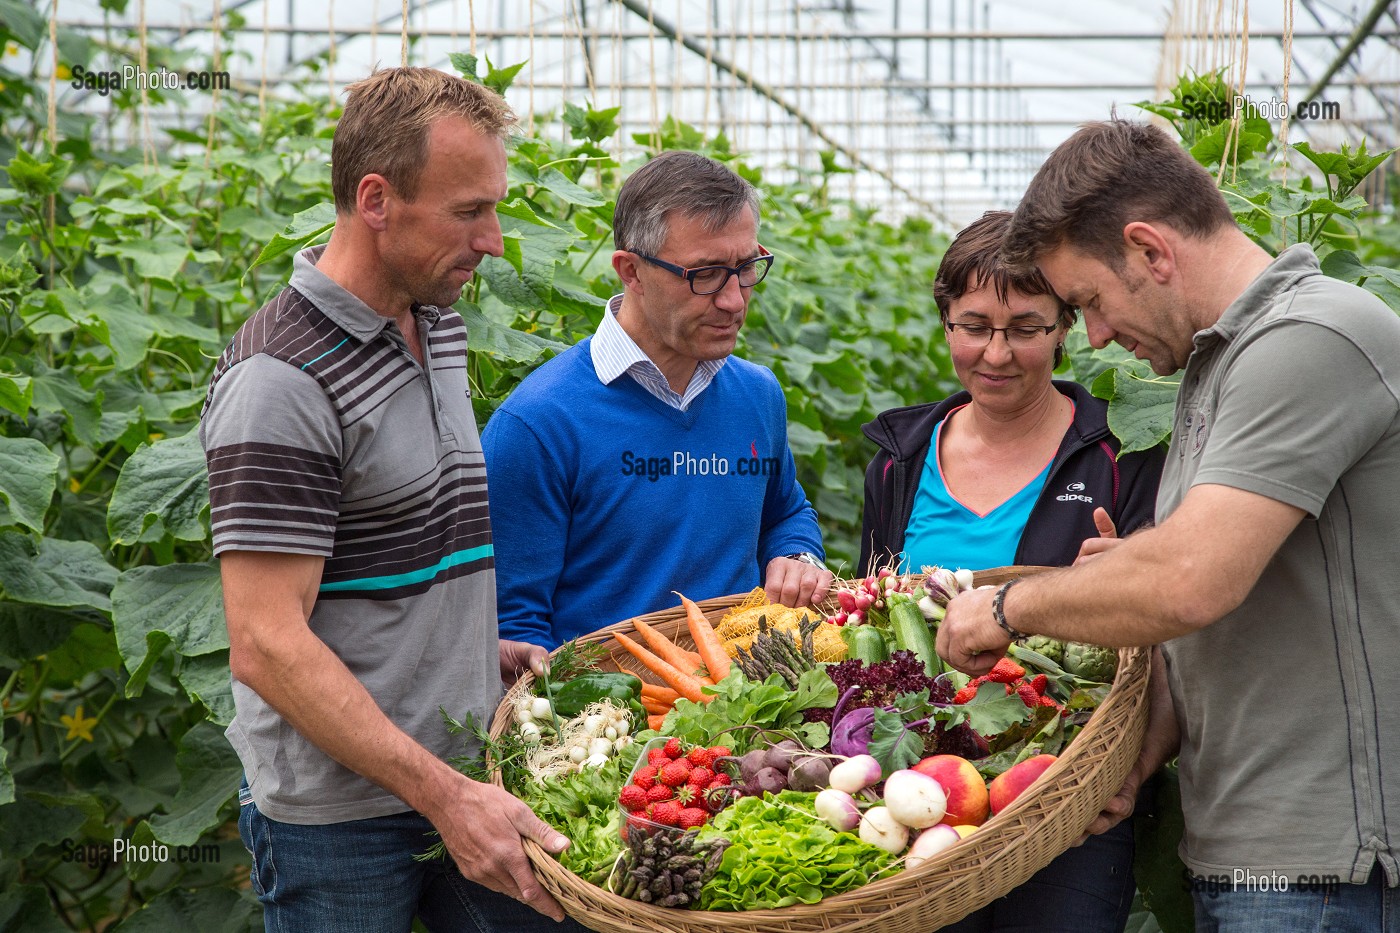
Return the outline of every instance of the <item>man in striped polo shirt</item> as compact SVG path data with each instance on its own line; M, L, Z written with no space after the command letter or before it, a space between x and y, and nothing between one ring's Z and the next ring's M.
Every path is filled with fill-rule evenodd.
M350 87L331 153L337 222L328 246L299 254L289 286L242 325L216 366L201 427L209 468L215 552L221 561L236 710L228 735L246 768L239 823L270 930L408 929L415 914L432 930L524 931L564 914L533 876L520 841L528 836L556 853L569 843L503 790L471 781L444 762L459 742L444 730L438 710L488 719L499 700L502 680L543 661L542 649L498 638L485 468L468 394L465 327L451 308L482 257L503 252L496 206L508 190L503 139L515 118L501 98L478 85L427 68L385 69ZM438 830L457 865L413 861Z

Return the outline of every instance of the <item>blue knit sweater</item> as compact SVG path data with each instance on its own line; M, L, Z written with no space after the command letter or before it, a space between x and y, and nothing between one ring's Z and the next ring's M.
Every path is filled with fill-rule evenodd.
M523 381L489 421L483 434L496 567L500 637L550 646L630 617L679 604L673 589L695 600L746 591L762 583L762 568L774 557L805 551L823 554L815 513L798 481L786 436L786 402L774 375L767 369L730 356L709 387L683 412L668 407L626 375L604 386L592 366L588 338L540 368Z

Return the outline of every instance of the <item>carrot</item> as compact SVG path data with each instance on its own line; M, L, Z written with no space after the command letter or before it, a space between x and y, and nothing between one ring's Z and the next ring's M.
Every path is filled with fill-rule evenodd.
M647 719L648 723L648 728L654 731L660 731L666 716L659 714L649 715Z
M673 704L679 695L675 690L665 687L643 682L641 690L642 699L650 698L655 701L669 704Z
M618 633L614 637L621 645L649 670L659 676L682 696L695 702L706 702L711 698L702 693L704 682L694 675L678 669L660 658L624 634Z
M694 673L704 663L700 656L694 652L688 651L680 647L643 621L637 619L632 623L654 653L677 669L689 673Z
M720 640L704 615L696 604L677 592L685 608L688 627L696 648L712 678L717 682L729 674L731 661Z
M657 714L664 714L672 708L672 704L665 703L657 700L650 699L644 696L641 701L642 705L648 713Z

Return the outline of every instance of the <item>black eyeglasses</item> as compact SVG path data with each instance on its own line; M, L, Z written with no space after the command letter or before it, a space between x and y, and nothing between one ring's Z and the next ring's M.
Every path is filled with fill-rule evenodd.
M1028 348L1036 345L1047 335L1052 334L1060 324L1044 325L1035 325L1021 324L1005 327L995 327L979 322L948 322L946 326L951 338L966 346L988 346L997 332L1004 333L1009 346Z
M717 293L723 290L731 276L737 276L740 286L746 288L755 286L765 278L776 257L766 251L761 255L741 263L736 267L721 265L712 265L690 268L686 268L634 250L635 255L647 262L687 280L691 291L698 296L705 296Z

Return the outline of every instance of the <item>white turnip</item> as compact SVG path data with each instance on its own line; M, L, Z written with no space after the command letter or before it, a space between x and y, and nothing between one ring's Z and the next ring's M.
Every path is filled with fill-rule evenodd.
M852 831L860 822L860 812L854 798L848 793L832 788L828 788L817 794L814 804L817 815L837 831Z
M923 829L939 823L945 815L947 803L946 793L936 780L920 772L908 769L903 769L892 773L885 783L883 794L885 804L894 819L906 826L916 829Z
M957 830L945 824L937 824L926 829L917 836L912 844L906 857L906 868L913 868L959 841L961 837Z
M876 759L867 754L853 756L835 765L831 770L829 777L829 786L852 795L879 781L881 776L881 769Z
M859 838L892 854L898 854L903 851L908 842L908 829L893 818L887 808L878 806L867 810L861 818L859 826Z

